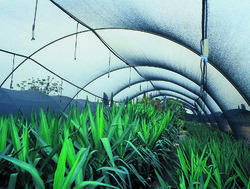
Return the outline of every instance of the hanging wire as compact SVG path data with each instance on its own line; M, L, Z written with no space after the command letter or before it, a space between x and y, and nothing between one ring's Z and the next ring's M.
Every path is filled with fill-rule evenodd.
M131 66L130 68L129 81L129 89L131 85Z
M14 72L13 72L15 64L15 53L13 56L12 72L10 85L10 89L13 89L13 76Z
M79 23L77 23L76 28L76 34L75 43L74 56L74 60L76 60L77 46L78 32L78 27Z
M108 74L108 79L110 76L110 72L111 58L111 51L109 51L109 61Z
M140 93L142 90L141 84L140 83Z
M38 0L36 0L35 11L34 15L34 19L32 27L32 39L30 40L35 40L35 26L36 20L37 10Z
M208 15L207 0L203 0L202 5L202 39L200 43L201 51L201 59L200 64L201 76L200 93L201 98L204 97L205 97L206 93L205 93L207 86L207 71L208 53L208 46L207 29L207 21Z

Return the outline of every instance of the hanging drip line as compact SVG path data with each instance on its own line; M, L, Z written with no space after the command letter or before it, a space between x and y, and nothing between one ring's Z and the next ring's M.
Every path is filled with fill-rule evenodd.
M141 84L140 83L140 93L142 90Z
M110 76L110 72L111 58L111 51L109 51L109 61L108 74L108 79Z
M130 68L129 81L129 89L131 85L131 66Z
M201 50L201 54L200 56L201 58L200 63L201 77L200 92L200 96L203 97L206 95L205 93L207 85L207 69L208 55L209 51L208 46L207 27L208 11L207 4L207 0L203 0L202 3L202 39L200 43Z
M30 40L35 40L35 26L36 20L37 10L38 0L36 0L35 11L34 15L34 19L32 27L32 39Z
M75 42L74 55L74 60L76 60L77 44L78 34L78 27L79 23L77 21L76 29L76 33Z
M15 54L13 54L13 58L12 71L11 80L10 85L10 89L13 89L13 76L14 72L13 72L15 64Z

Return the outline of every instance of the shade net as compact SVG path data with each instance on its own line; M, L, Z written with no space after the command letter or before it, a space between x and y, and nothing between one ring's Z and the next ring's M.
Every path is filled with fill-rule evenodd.
M0 23L1 27L0 44L0 83L2 88L18 90L17 84L33 78L45 78L49 77L62 84L63 90L60 94L49 94L62 109L66 108L73 98L79 101L87 98L91 101L101 100L105 94L109 99L113 96L116 102L143 96L143 92L155 96L174 96L187 102L194 106L197 111L204 115L215 114L214 116L207 116L206 121L213 122L221 118L222 113L243 106L249 111L250 88L249 90L250 72L249 62L250 58L249 36L250 28L250 2L246 0L239 2L231 0L208 1L208 28L209 52L207 68L206 96L200 97L201 72L200 65L200 41L202 37L202 2L197 0L182 0L174 2L169 0L159 0L152 2L148 0L130 0L126 1L92 0L38 1L34 35L35 39L31 41L34 16L35 2L31 0L23 2L13 0L11 3L7 1L1 2ZM52 96L56 95L65 98L63 102ZM10 74L13 69L17 68L14 73Z

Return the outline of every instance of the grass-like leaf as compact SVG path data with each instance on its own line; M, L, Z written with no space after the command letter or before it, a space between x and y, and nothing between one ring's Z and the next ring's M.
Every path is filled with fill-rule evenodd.
M10 176L8 185L8 189L15 189L17 179L18 173L12 173Z
M113 155L112 150L109 139L107 138L102 138L101 140L103 144L105 150L108 156L112 166L115 167L114 159Z
M73 189L81 189L89 185L94 186L103 186L107 188L109 188L120 189L120 188L113 186L109 184L101 183L103 182L93 181L83 181L83 182L75 186Z
M3 117L0 117L0 134L1 138L0 143L0 152L3 152L6 147L7 141L7 132L8 128L7 125L8 121Z
M3 155L0 155L0 158L2 158L10 162L11 162L16 165L30 173L32 177L35 184L36 188L40 189L44 189L45 187L44 183L35 167L34 167L31 165L23 161L19 160L18 159Z
M66 163L67 153L66 148L67 150L67 145L68 139L66 138L63 144L62 150L61 150L57 166L54 177L53 188L56 189L60 189L62 187L64 180L64 176L66 168Z
M84 148L80 150L74 163L67 177L66 178L62 188L65 189L67 189L71 187L72 183L73 183L75 179L76 181L77 176L82 168L83 165L87 158L89 151L89 147L88 149L84 149Z
M11 124L10 128L12 141L14 149L17 154L17 151L18 153L19 151L18 156L19 160L23 160L23 153L21 153L19 152L21 149L21 143L18 133L18 129L15 123L13 116L11 114L10 118L11 120Z

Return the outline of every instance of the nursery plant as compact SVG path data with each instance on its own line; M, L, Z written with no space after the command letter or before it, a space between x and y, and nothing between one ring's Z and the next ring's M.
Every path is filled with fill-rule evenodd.
M250 186L250 175L248 169L250 166L249 146L245 141L241 140L236 141L232 136L205 125L201 125L197 124L196 126L192 126L186 127L189 133L189 137L182 141L177 150L178 156L180 163L180 168L178 171L180 183L180 187L195 188L244 188L248 189Z
M250 188L249 173L249 145L244 141L234 139L232 136L200 123L186 123L186 138L179 138L180 130L185 129L178 124L178 119L184 121L184 112L178 101L168 104L169 108L159 109L150 99L140 101L123 103L119 105L106 106L98 102L95 113L91 108L88 102L83 110L70 106L69 113L53 114L48 111L41 110L39 114L31 113L29 121L21 114L5 116L0 116L0 187L41 188L144 188ZM163 107L166 102L160 102L159 106Z
M79 112L77 108L71 108L69 114L63 114L63 117L58 115L51 115L49 111L45 112L41 109L39 115L32 113L30 123L23 117L19 115L15 116L1 117L0 122L1 122L0 133L2 139L0 145L1 153L0 160L1 168L2 185L7 187L16 185L26 188L34 187L39 188L81 188L85 186L91 188L101 186L115 188L132 188L134 183L139 186L149 187L150 183L148 176L151 167L154 167L161 171L160 160L153 150L160 147L156 140L160 139L162 133L166 132L171 120L170 112L154 115L164 116L164 120L159 117L155 117L155 120L150 120L138 112L137 106L129 102L126 109L124 103L119 106L114 105L111 109L105 111L104 105L97 103L96 113L93 113L88 102L84 110ZM141 169L140 165L144 165L146 168ZM148 111L146 114L151 115Z

